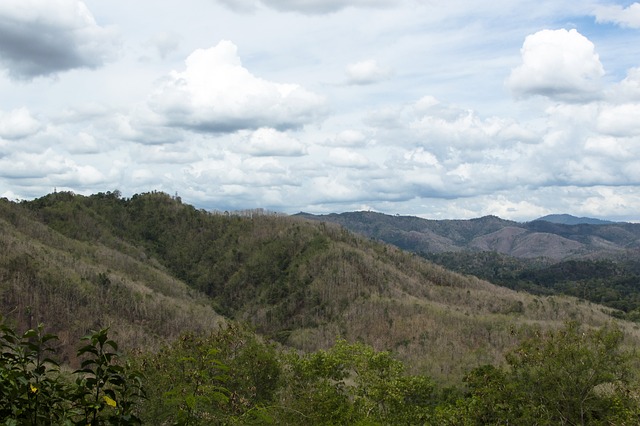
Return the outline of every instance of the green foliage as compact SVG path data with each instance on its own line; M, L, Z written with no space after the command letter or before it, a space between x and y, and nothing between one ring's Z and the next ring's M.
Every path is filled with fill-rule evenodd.
M619 318L640 322L640 261L635 257L616 260L609 259L593 260L570 260L554 263L537 259L518 259L494 252L425 253L425 257L451 270L466 274L470 274L508 288L542 295L563 294L581 298L616 309L613 314Z
M287 409L281 414L288 424L419 424L426 420L434 404L433 392L435 387L432 381L425 377L404 375L404 365L395 359L387 352L378 352L369 346L360 343L350 344L343 340L338 340L333 348L303 356L293 355L288 360L290 367L283 404Z
M0 344L2 351L0 358L0 417L5 425L73 425L132 425L141 423L134 413L135 406L144 396L140 373L116 364L117 344L108 338L106 328L87 337L90 342L79 350L79 354L87 356L80 369L72 374L61 372L58 363L49 356L54 349L49 345L58 338L51 334L45 333L42 324L19 335L12 328L1 322L0 329Z
M73 373L77 375L75 401L83 412L84 419L83 424L116 424L127 425L141 423L134 413L135 404L146 395L142 386L142 375L136 371L131 371L123 366L116 363L119 356L117 343L108 338L108 329L102 329L82 338L89 343L78 350L78 356L83 358L80 369Z
M622 334L618 329L606 327L598 330L583 330L575 323L568 323L564 329L538 334L524 341L506 356L509 368L501 369L491 366L486 366L475 369L465 378L470 392L466 399L458 401L456 409L443 410L440 414L449 421L442 423L473 425L498 424L541 425L636 424L640 414L631 384L629 356L621 350Z
M245 328L230 325L206 336L187 334L156 353L141 354L133 360L134 366L118 364L118 347L105 329L87 335L78 351L82 367L72 373L64 373L49 355L57 337L45 333L42 326L19 335L4 323L0 326L0 414L3 425L132 425L136 424L219 425L309 424L318 425L350 424L357 425L585 425L633 425L640 420L639 396L630 354L622 349L623 337L619 329L610 326L597 329L582 328L573 321L560 330L534 333L506 354L507 366L486 365L470 371L465 378L466 393L438 388L427 376L406 374L404 364L385 351L377 351L368 345L338 340L332 348L305 354L278 350ZM144 376L147 400L142 384Z
M4 419L5 424L39 424L51 422L58 423L68 419L67 413L71 406L64 396L65 387L59 376L58 364L49 357L51 351L50 342L58 338L50 334L44 333L42 325L27 331L21 335L17 334L13 329L3 323L0 327L0 346L2 350L0 357L0 418Z
M142 356L138 361L144 370L149 397L140 407L143 420L150 424L186 424L193 425L226 424L232 425L263 424L297 425L302 424L358 424L363 425L386 424L421 424L427 420L436 403L435 386L428 377L405 375L403 364L395 359L387 352L379 352L364 344L350 344L340 339L332 349L304 355L293 353L277 352L273 346L263 343L248 331L238 327L231 326L205 337L188 334L156 354Z
M149 398L141 405L140 411L144 421L150 424L160 424L166 422L194 425L225 424L247 424L258 419L266 421L269 417L265 407L274 402L275 393L279 386L280 366L274 347L259 341L255 334L236 326L227 326L205 337L192 334L185 335L156 354L143 355L138 361L145 374Z

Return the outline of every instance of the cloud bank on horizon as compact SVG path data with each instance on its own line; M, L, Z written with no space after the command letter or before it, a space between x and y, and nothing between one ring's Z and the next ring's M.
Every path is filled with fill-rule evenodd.
M0 196L27 200L59 189L87 193L118 189L126 196L157 189L178 195L200 208L224 210L261 207L290 213L301 211L320 213L366 209L434 218L468 218L491 214L522 221L557 212L621 220L640 220L640 3L594 0L583 2L541 0L496 1L480 9L463 0L437 4L407 0L189 0L185 2L69 0L5 0L0 6Z

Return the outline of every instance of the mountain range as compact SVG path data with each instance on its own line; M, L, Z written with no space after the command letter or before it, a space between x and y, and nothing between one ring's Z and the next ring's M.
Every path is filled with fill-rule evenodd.
M518 258L543 258L553 261L584 258L611 257L637 252L640 247L640 224L606 222L595 219L577 218L567 215L556 215L548 216L526 223L521 223L502 219L495 216L489 216L468 220L431 220L410 216L394 216L366 211L336 214L316 215L300 213L299 216L310 219L336 223L362 235L398 246L403 249L417 253L435 253L465 251L493 251Z
M459 382L465 372L478 365L503 363L506 350L541 329L555 329L571 319L595 327L614 321L611 308L560 295L542 296L511 290L471 276L458 274L397 247L356 234L341 226L317 220L272 214L213 214L183 203L179 198L156 192L124 198L116 191L84 196L61 191L21 204L0 199L0 312L4 318L23 329L43 322L50 331L61 337L59 350L70 364L75 363L72 344L92 329L108 326L124 350L154 350L186 333L206 333L229 321L247 324L264 338L302 352L331 347L338 338L366 343L378 350L389 350L416 372L424 373L443 383ZM363 229L374 227L402 237L398 241L423 241L421 234L427 234L443 248L454 245L460 248L484 235L510 228L522 229L520 225L494 217L466 221L425 222L417 218L400 218L370 213L354 213L334 216L350 218ZM640 332L633 323L618 321L632 346L640 344ZM633 232L622 225L619 238L632 240ZM560 225L540 222L537 226L564 228ZM616 232L602 230L600 239ZM405 227L398 231L397 220Z
M592 225L603 225L614 224L617 222L587 217L577 217L572 215L566 214L552 214L541 217L536 220L569 225L589 224Z

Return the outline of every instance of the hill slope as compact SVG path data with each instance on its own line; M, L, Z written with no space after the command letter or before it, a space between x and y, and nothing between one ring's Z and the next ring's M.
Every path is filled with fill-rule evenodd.
M96 240L82 241L64 236L44 224L23 206L0 200L0 315L10 319L22 330L44 322L48 329L60 336L63 358L70 360L74 358L76 342L92 328L111 327L115 336L125 342L129 349L137 347L158 348L163 341L175 338L188 329L199 331L211 329L223 320L212 308L208 300L172 276L154 260L147 258L142 250L115 239L110 246Z
M475 278L455 274L410 253L360 237L339 226L292 217L270 216L243 217L216 215L201 211L159 192L123 199L116 193L98 194L88 197L59 192L21 205L4 201L0 203L3 252L0 262L0 292L3 313L23 323L28 309L60 333L81 334L93 324L110 325L119 332L125 347L154 343L159 336L170 337L183 330L208 329L220 321L211 306L232 319L252 324L258 332L302 351L332 346L337 336L367 343L378 349L392 350L416 370L446 382L458 381L462 374L478 364L500 362L502 354L536 326L554 327L571 318L596 326L611 320L600 306L560 297L538 297L498 287ZM502 220L490 218L469 226L457 236L471 241L476 236L475 225L500 227ZM625 324L631 343L638 341L638 331Z
M615 256L640 248L640 224L624 223L596 224L569 224L538 220L526 223L514 222L491 216L468 220L429 220L416 217L402 216L392 216L370 212L352 212L317 216L301 213L301 217L335 223L366 236L393 244L403 249L419 253L431 253L452 252L468 250L487 251L494 251L519 258L530 258L543 257L556 261L574 258Z

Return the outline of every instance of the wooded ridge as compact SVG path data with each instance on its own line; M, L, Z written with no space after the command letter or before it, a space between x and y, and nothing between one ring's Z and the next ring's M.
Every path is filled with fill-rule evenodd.
M223 424L319 424L360 422L364 424L461 424L498 424L502 422L558 424L559 419L634 419L638 412L637 391L629 386L639 369L635 358L626 356L640 346L640 332L636 324L613 319L614 310L575 298L532 294L500 287L472 276L454 273L413 253L356 234L336 224L274 214L213 214L182 203L179 198L156 192L124 198L117 191L84 196L61 192L23 203L0 200L0 310L10 326L27 332L21 337L4 325L1 379L10 405L0 405L0 411L20 418L23 402L36 417L52 415L79 421L90 414L98 425L106 418L126 425L139 418L154 424L166 422L209 424L214 418ZM122 351L129 353L142 373L104 364L118 386L96 389L101 370L90 370L83 354L101 352L107 329ZM569 412L555 409L558 378L579 356L587 370L573 371L570 376L592 378L587 382L574 381L596 405L562 400ZM37 339L61 357L62 365L81 366L76 388L66 388L69 379L44 370ZM148 402L132 402L128 379L138 383L138 376L147 379ZM544 390L530 388L532 373L549 370ZM38 405L35 395L59 401L55 407ZM84 398L93 391L102 396L99 407ZM77 342L86 334L93 344L77 351ZM546 365L559 353L565 353L556 365ZM39 323L60 339L47 337Z
M337 214L315 215L300 213L301 217L340 224L346 228L371 238L393 244L403 249L418 253L433 253L463 251L493 251L519 258L544 258L554 261L583 258L609 257L633 253L637 254L640 249L640 224L628 223L604 223L600 224L580 223L573 224L559 223L550 218L523 223L505 220L492 215L468 220L431 220L410 216L393 216L374 212L362 211Z
M286 345L307 351L330 347L337 337L364 342L379 350L392 350L415 371L423 371L444 382L458 381L465 371L483 363L502 363L502 353L537 324L553 329L571 318L597 327L611 320L605 308L565 297L540 297L499 287L473 277L459 275L395 247L361 237L336 225L277 215L234 216L212 214L182 203L179 199L162 193L148 193L125 199L116 192L84 196L58 192L26 203L0 202L1 249L0 266L2 312L22 326L43 322L62 335L62 344L84 335L88 328L110 325L125 348L153 346L158 337L170 340L182 332L212 329L225 318L250 324L258 333ZM639 335L635 329L625 325L632 341Z
M490 216L471 220L458 220L432 221L414 217L392 216L368 212L354 212L322 216L300 215L313 219L338 223L354 231L416 253L453 271L472 275L509 288L540 295L570 295L608 306L617 310L613 315L635 321L640 319L640 224L607 222L564 215L550 215L528 223L517 223Z

